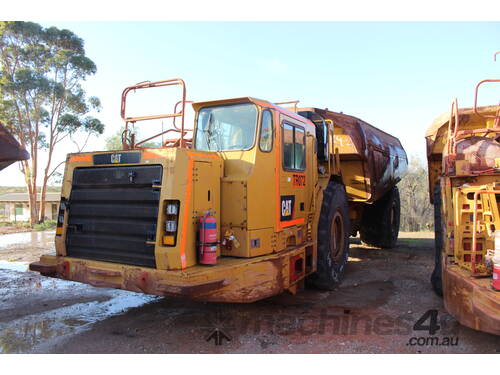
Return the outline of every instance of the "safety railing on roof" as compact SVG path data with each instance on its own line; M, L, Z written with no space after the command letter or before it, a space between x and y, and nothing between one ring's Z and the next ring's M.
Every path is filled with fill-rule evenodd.
M184 124L186 103L193 103L186 100L186 87L184 81L179 78L165 80L152 82L148 81L138 83L129 87L125 88L122 94L121 105L121 116L125 123L125 129L122 135L122 143L124 148L139 148L145 143L160 136L170 133L177 133L178 137L161 142L163 147L188 147L192 140L185 137L191 129L185 129ZM127 95L133 91L149 88L164 87L166 86L181 86L182 92L182 99L175 104L173 113L166 113L162 114L132 117L126 117L126 111ZM168 129L142 140L138 142L135 141L135 136L130 135L129 124L135 125L136 122L150 120L162 119L165 118L173 118L173 122L174 128ZM180 128L176 125L175 121L179 117L181 122ZM179 105L181 105L180 112L176 111Z
M294 100L296 101L291 101L279 102L273 103L276 105L280 105L293 104L294 112L297 112L297 107L299 102L301 101L297 100Z

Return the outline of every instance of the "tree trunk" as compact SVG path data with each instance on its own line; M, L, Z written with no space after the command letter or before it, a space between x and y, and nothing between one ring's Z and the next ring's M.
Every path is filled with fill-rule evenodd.
M36 181L32 177L31 180L28 186L29 194L30 219L30 222L31 226L32 226L38 223L38 219L37 198L37 188Z
M39 223L43 223L45 219L45 206L47 186L48 181L52 173L50 173L50 169L52 161L53 151L56 143L54 139L53 131L52 129L51 133L47 164L44 170L44 174L42 187L40 199L40 212Z
M42 223L46 220L45 214L45 210L46 194L47 188L48 176L46 175L45 174L41 191L40 202L40 213L39 222Z
M24 174L27 187L28 191L29 202L30 218L30 223L32 226L37 223L38 219L38 214L36 205L37 201L36 190L36 179L33 185L32 173L32 169L30 166L28 161L22 161L22 173Z

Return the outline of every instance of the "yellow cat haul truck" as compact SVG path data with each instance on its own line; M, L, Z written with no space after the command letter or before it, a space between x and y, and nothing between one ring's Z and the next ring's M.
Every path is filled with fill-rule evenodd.
M182 79L140 83L125 89L122 96L122 117L126 124L123 136L123 151L69 154L67 158L55 239L57 256L43 256L29 267L43 275L82 282L98 287L117 288L163 296L182 297L196 300L227 302L251 302L287 291L294 293L304 285L305 280L319 288L332 289L341 281L348 258L349 236L359 232L366 243L383 247L394 247L399 231L399 195L396 185L407 169L407 158L399 140L354 117L315 108L289 110L266 101L249 97L194 103L194 129L185 129L186 90ZM138 117L126 117L127 94L144 89L174 85L181 85L182 97L173 113ZM167 138L159 148L143 148L153 137L138 141L132 130L137 122L174 117L174 127L154 136Z
M430 199L434 205L435 215L435 245L436 250L435 267L431 279L432 285L436 293L443 296L445 309L462 324L474 329L500 335L500 291L496 290L494 283L499 281L492 277L494 267L492 255L495 248L500 249L500 218L498 204L500 197L500 106L477 107L477 96L479 87L484 83L500 82L500 80L483 80L476 87L474 108L458 108L456 99L452 104L451 111L437 118L426 133Z

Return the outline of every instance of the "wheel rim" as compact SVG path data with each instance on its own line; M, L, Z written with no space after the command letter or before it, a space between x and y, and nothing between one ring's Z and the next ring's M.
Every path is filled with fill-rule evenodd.
M331 253L333 260L338 261L342 257L344 250L344 222L341 214L338 210L332 218L330 234L331 234L330 247Z

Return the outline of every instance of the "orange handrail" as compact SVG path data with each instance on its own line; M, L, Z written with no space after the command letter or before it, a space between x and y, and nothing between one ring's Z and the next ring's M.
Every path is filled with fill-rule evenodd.
M174 106L174 113L178 113L177 110L177 106L182 103L182 99L181 101L178 101ZM176 125L175 121L177 117L174 117L173 120L173 125L175 129L180 130ZM193 101L189 100L185 100L184 103L184 105L189 103L193 103ZM186 129L186 131L191 131L194 129Z
M478 91L480 86L485 83L489 83L500 82L500 79L487 79L481 81L476 85L474 99L474 113L478 116L486 119L487 118L492 118L496 120L498 119L498 111L496 115L483 115L479 113L477 109L477 105ZM498 121L495 121L496 125Z
M147 141L169 132L170 131L175 131L180 133L180 148L185 146L184 138L186 131L184 128L184 119L186 100L186 87L184 81L178 77L173 79L164 80L152 82L148 81L135 84L124 89L122 93L121 106L121 116L125 123L125 129L124 133L128 135L128 124L131 123L135 124L135 122L140 121L167 118L174 118L174 125L175 129L171 129L159 133L135 144L130 145L132 148L146 142ZM126 117L126 99L129 92L133 90L143 89L157 87L173 86L179 84L182 88L182 99L174 106L174 113L167 113L163 114L133 117ZM175 120L177 117L181 117L181 128L179 129L175 124ZM182 103L181 111L177 113L177 105Z
M291 101L279 102L273 103L276 105L290 104L294 104L294 109L295 113L297 110L297 106L300 101L298 100L294 100L296 101Z
M459 123L458 108L457 99L455 98L452 102L448 127L448 139L449 137L448 146L448 154L455 154L456 150L456 140L457 132L459 127ZM454 126L452 130L452 122Z

